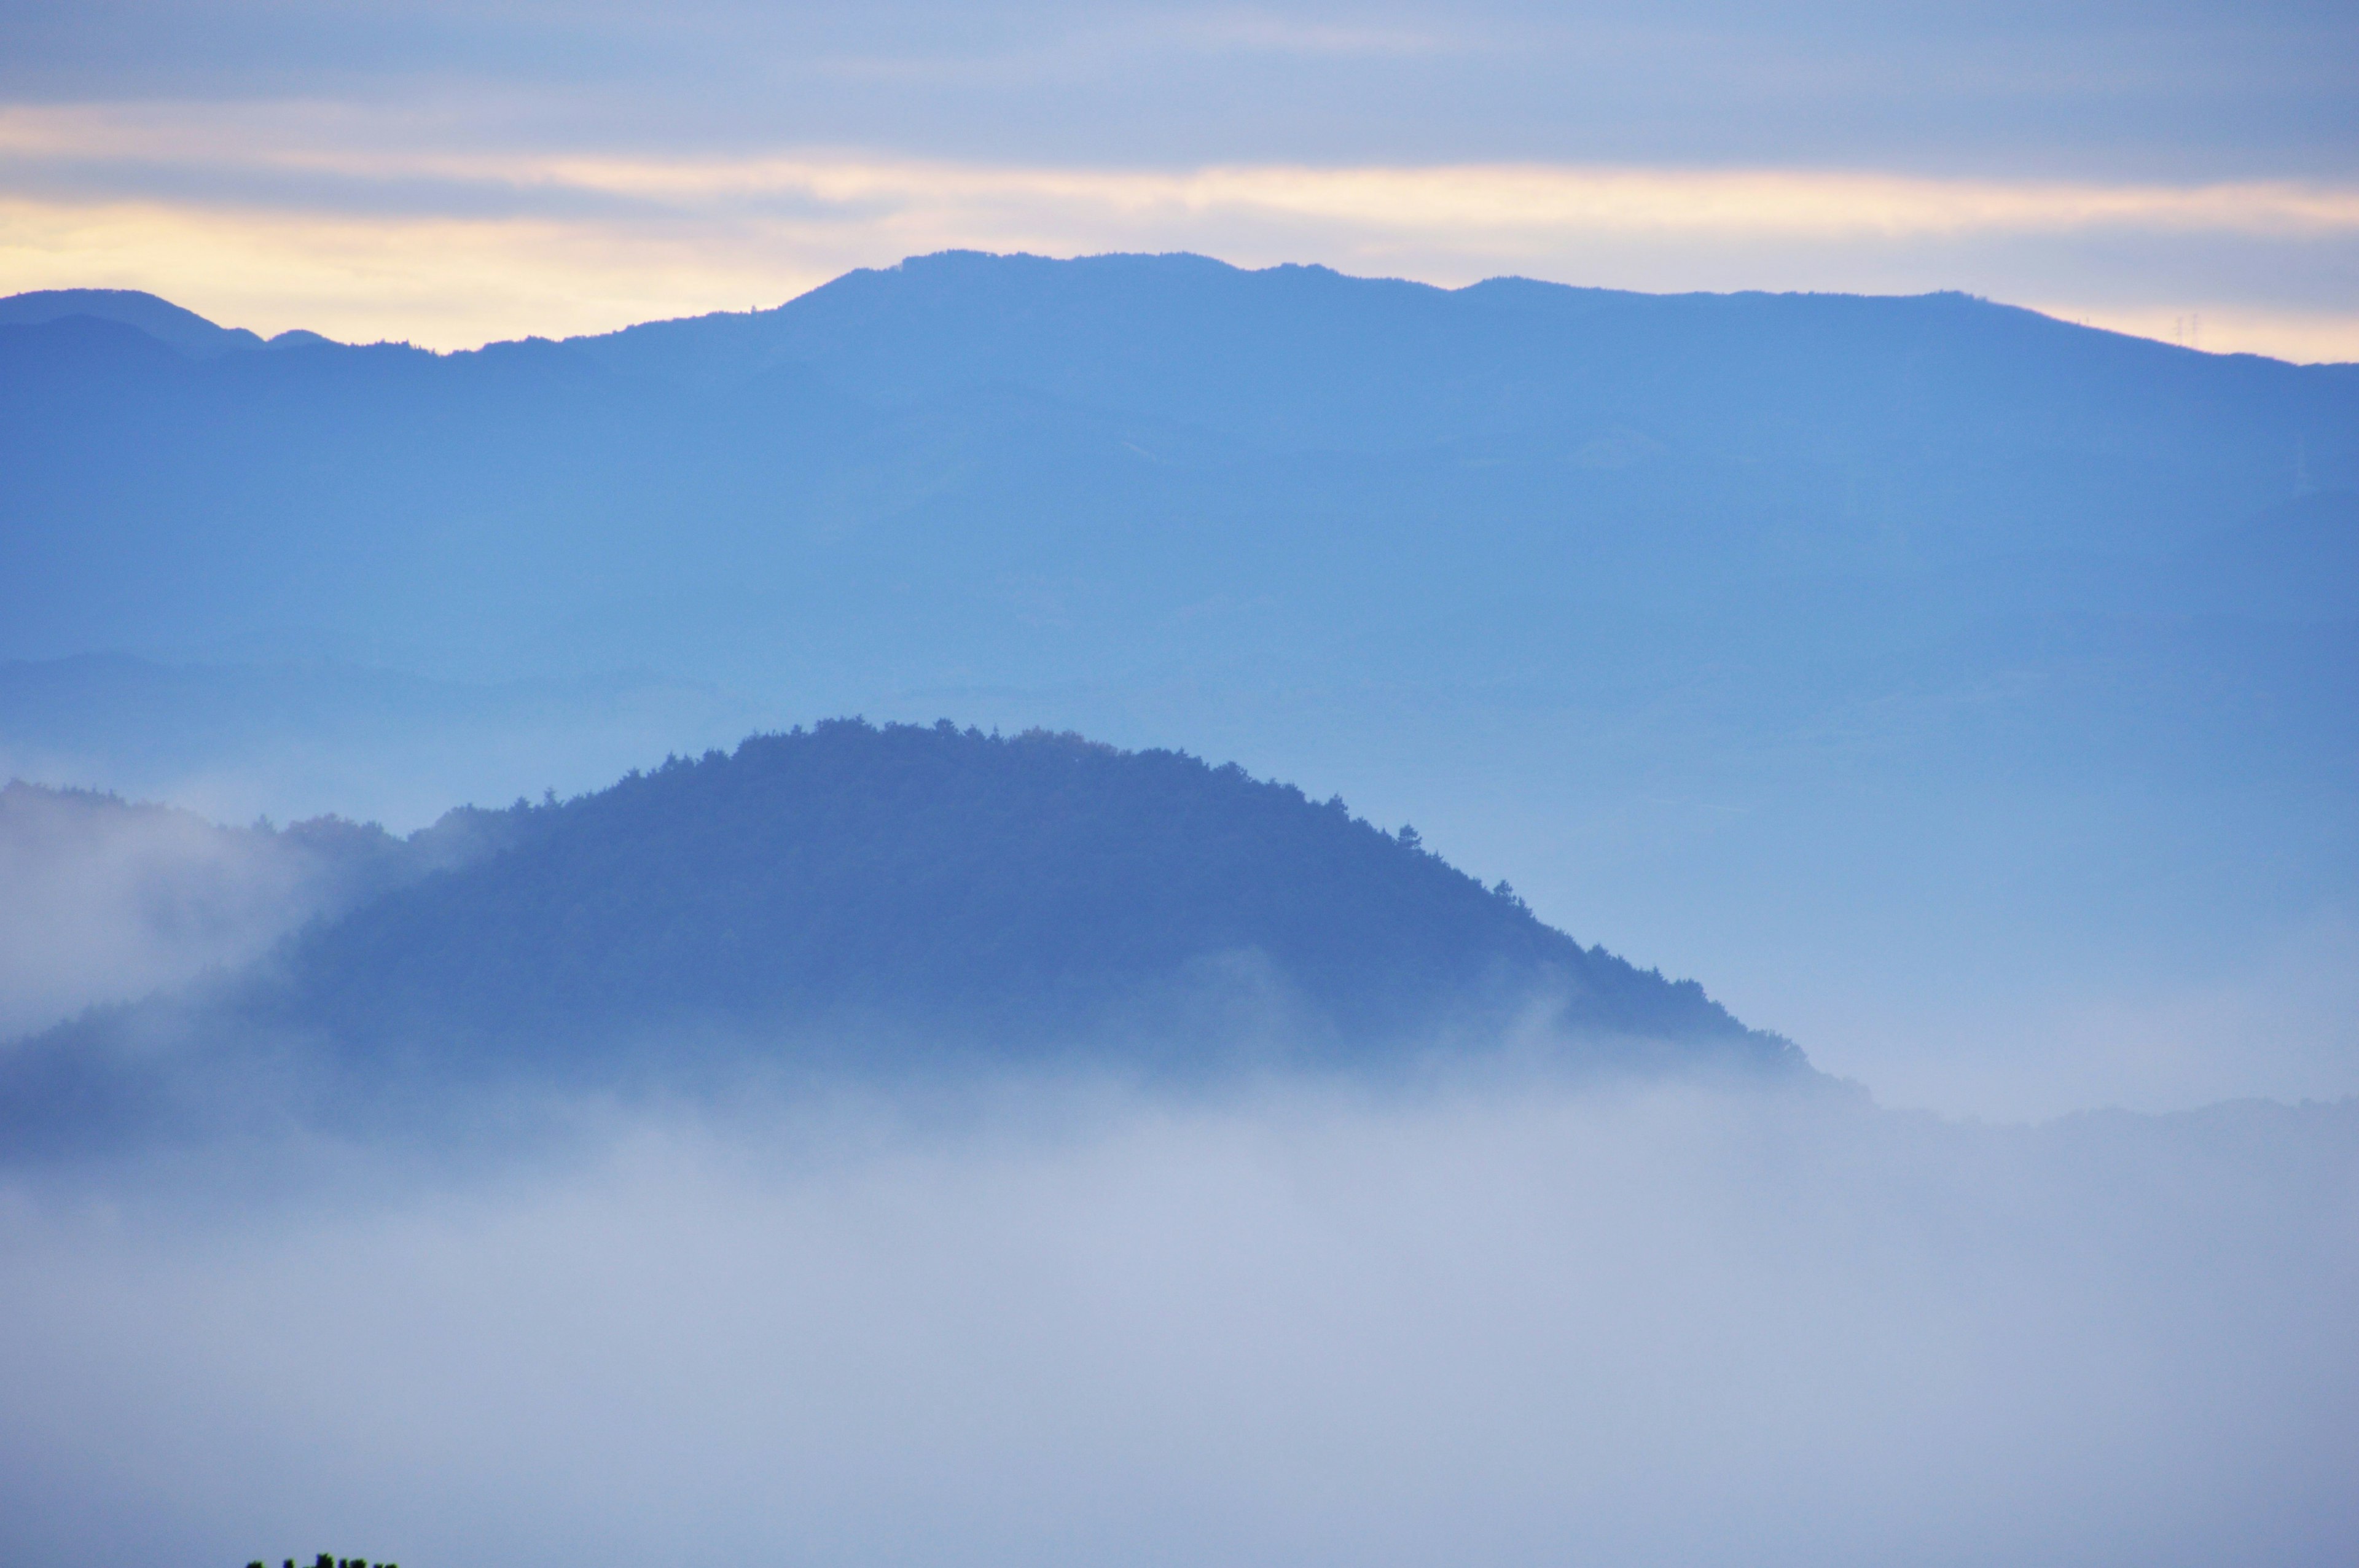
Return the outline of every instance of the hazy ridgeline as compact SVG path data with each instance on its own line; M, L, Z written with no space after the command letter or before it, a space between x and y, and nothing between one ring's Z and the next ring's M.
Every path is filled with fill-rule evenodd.
M188 812L83 792L55 791L12 781L0 795L0 1039L14 1039L76 1014L93 1003L131 1001L162 984L187 980L209 967L248 959L312 914L349 903L374 884L378 869L398 848L383 831L327 820L282 834L260 824L245 830L219 827Z

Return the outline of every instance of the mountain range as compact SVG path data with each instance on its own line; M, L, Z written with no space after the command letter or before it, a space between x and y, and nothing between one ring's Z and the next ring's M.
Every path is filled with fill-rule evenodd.
M339 811L417 827L451 801L589 790L625 768L832 713L1085 731L1127 747L1181 746L1417 821L1454 862L1513 879L1544 916L1689 973L1868 1076L1897 1037L1930 1041L1908 1069L1938 1076L1966 1039L2032 1039L2181 980L2253 1000L2332 991L2331 963L2290 982L2274 967L2352 922L2359 865L2359 368L2196 353L1966 297L1650 296L1501 279L1454 291L1295 266L1248 272L1195 256L1027 257L948 254L850 275L778 308L454 353L240 335L147 297L83 290L0 301L0 771L188 800L222 816Z
M406 655L441 673L571 673L585 649L708 676L868 665L904 679L1038 679L1212 664L1267 654L1399 672L1364 627L1466 617L1474 623L1414 662L1479 678L1528 662L1556 619L1635 604L1687 620L1774 580L1828 642L1888 631L1892 615L1984 608L1950 579L1981 561L2042 577L2091 554L2166 563L2299 491L2359 485L2359 369L2196 354L1960 297L1636 296L1505 280L1453 292L1294 267L1249 274L1195 257L1104 257L1072 263L951 254L848 276L777 309L440 356L390 344L223 352L197 319L149 297L81 291L5 301L0 319L71 312L0 329L1 656L215 649Z

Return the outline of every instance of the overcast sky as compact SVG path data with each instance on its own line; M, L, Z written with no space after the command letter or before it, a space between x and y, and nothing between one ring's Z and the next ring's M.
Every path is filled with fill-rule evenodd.
M148 287L234 324L465 346L494 337L597 330L658 315L775 303L849 267L955 245L1043 252L1193 248L1252 265L1295 259L1456 284L1503 272L1641 288L1966 289L2151 335L2306 358L2359 358L2359 6L2300 4L1680 5L958 5L908 0L853 5L277 3L5 3L0 26L0 292L73 284Z

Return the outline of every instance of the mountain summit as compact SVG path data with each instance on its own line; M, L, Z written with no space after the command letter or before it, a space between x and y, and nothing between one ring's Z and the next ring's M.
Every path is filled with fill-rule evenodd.
M223 327L195 312L144 291L93 288L30 291L0 298L0 327L38 326L82 318L129 326L191 358L202 360L238 351L268 347L293 347L331 341L320 334L301 330L288 330L267 340L246 329Z

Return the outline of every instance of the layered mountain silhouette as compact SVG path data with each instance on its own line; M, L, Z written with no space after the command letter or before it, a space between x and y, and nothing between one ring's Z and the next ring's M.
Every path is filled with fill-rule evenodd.
M1076 738L839 721L683 760L569 802L457 813L412 845L447 862L291 939L262 965L131 1008L101 1010L0 1056L0 1118L19 1145L123 1130L267 1070L334 1097L433 1102L492 1085L682 1084L749 1065L872 1077L1038 1063L1191 1077L1249 1067L1373 1071L1537 1040L1575 1063L1658 1065L1712 1062L1783 1074L1804 1071L1793 1046L1742 1027L1691 981L1672 982L1542 925L1504 885L1489 890L1421 848L1412 828L1390 835L1328 803L1174 752L1126 752Z
M200 315L151 294L136 290L76 288L35 291L0 298L0 327L37 326L76 319L118 323L132 327L195 359L209 359L221 354L255 349L293 347L331 341L320 334L301 330L288 330L266 340L246 329L223 328Z
M2027 730L2070 735L2085 725L2080 679L2042 650L2096 640L2142 651L2125 677L2179 704L2256 680L2298 752L2321 707L2311 673L2357 655L2359 369L2201 354L1962 297L1646 296L1502 279L1454 291L1288 266L1251 273L1190 255L1048 260L953 253L850 275L780 308L449 355L310 341L271 351L146 295L63 290L0 303L0 653L27 665L123 653L227 667L229 687L285 689L289 680L234 672L320 658L489 682L626 671L794 695L792 712L891 706L902 692L1086 687L1112 696L1093 716L1181 681L1239 710L1283 690L1349 685L1397 728L1436 689L1488 703L1508 689L1617 725L1709 686L1755 730L1825 732L1865 710L1918 713L1920 671L1957 656L2038 676L2005 684ZM124 754L97 701L85 726L12 718L0 753ZM2304 776L2345 768L2338 749L2282 759ZM58 683L27 667L0 685Z
M2346 910L2359 863L2359 717L2344 672L2359 665L2359 368L2197 353L1964 297L1642 296L1504 279L1452 291L1294 266L1248 272L1195 256L1026 257L949 254L850 275L777 308L453 354L312 342L229 348L140 297L51 295L0 307L0 772L299 816L337 809L417 826L449 801L592 789L636 759L712 745L819 711L1079 730L1128 745L1169 743L1369 800L1428 827L1456 859L1756 997L1785 997L1799 975L1882 1000L1844 1015L1947 1022L1995 995L2093 993L2090 1013L2167 974L2250 969L2277 935Z

